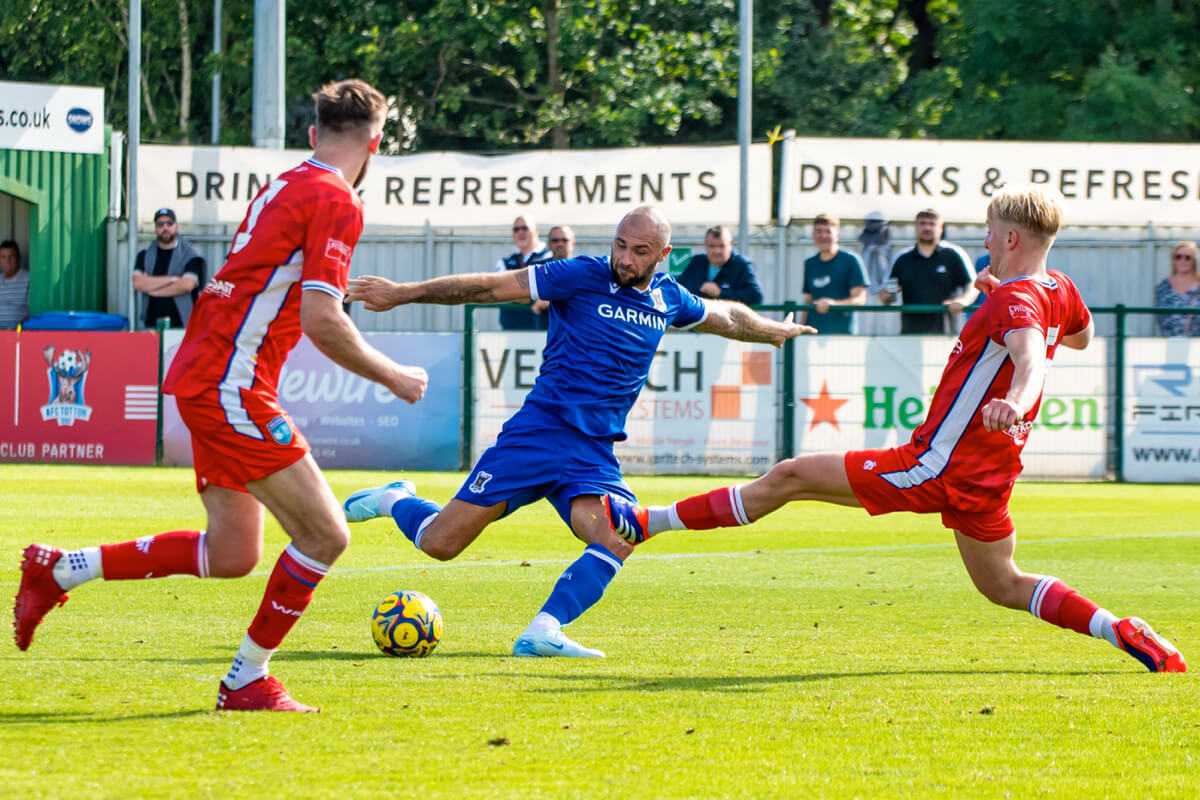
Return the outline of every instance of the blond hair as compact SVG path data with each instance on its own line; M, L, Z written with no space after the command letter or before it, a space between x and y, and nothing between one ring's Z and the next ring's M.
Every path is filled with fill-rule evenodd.
M1182 248L1190 250L1192 257L1192 271L1193 277L1200 275L1200 248L1194 240L1184 240L1177 243L1172 249L1172 256Z
M1016 187L1006 186L998 191L993 197L988 207L988 215L997 220L1009 223L1046 239L1053 239L1064 223L1064 215L1056 192L1046 187L1034 186Z

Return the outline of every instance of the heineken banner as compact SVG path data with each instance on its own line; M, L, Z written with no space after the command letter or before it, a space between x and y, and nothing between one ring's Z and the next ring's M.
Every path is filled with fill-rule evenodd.
M625 422L628 439L614 446L625 472L632 474L755 474L765 472L776 459L777 350L771 346L750 344L697 334L670 333L662 340L647 381ZM521 405L538 374L546 334L529 332L481 333L475 337L474 365L475 427L472 455L476 458L498 435L503 424Z
M797 339L795 424L797 453L892 447L910 440L913 429L924 420L930 399L945 366L953 341L946 337L802 337ZM1103 478L1107 471L1105 421L1108 417L1104 340L1096 340L1084 352L1059 347L1048 377L1043 402L1023 453L1025 478Z
M1128 339L1125 346L1124 471L1126 479L1132 481L1181 483L1200 482L1200 340L1189 338Z

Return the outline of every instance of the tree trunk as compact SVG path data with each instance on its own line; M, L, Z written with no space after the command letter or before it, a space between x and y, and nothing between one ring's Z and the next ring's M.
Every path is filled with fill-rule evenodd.
M184 143L189 143L190 101L192 84L191 47L187 0L177 0L178 4L180 23L181 47L181 63L179 114L179 125Z
M559 51L559 9L558 0L547 0L544 7L544 14L546 22L546 41L548 65L548 76L552 98L547 98L557 110L565 109L565 91L558 59ZM570 144L568 132L560 121L553 125L551 132L552 148L557 149L568 149Z

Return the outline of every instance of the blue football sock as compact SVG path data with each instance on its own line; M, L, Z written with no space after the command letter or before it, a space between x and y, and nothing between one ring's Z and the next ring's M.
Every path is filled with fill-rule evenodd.
M441 506L429 500L411 495L398 498L392 507L391 514L402 533L420 550L420 535L424 530L426 523L430 518L440 512Z
M624 563L601 544L589 544L582 556L566 569L555 585L541 612L549 614L565 625L577 618L600 599L607 586Z

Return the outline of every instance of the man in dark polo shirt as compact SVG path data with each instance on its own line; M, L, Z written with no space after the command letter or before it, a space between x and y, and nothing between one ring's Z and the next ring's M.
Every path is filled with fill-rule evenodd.
M955 313L972 302L977 292L973 285L974 274L969 257L956 245L942 241L943 223L938 212L926 208L916 215L916 245L898 255L893 262L888 282L880 294L881 303L889 305L896 301L898 292L904 305L945 305ZM953 332L947 313L901 312L901 334L937 334Z

